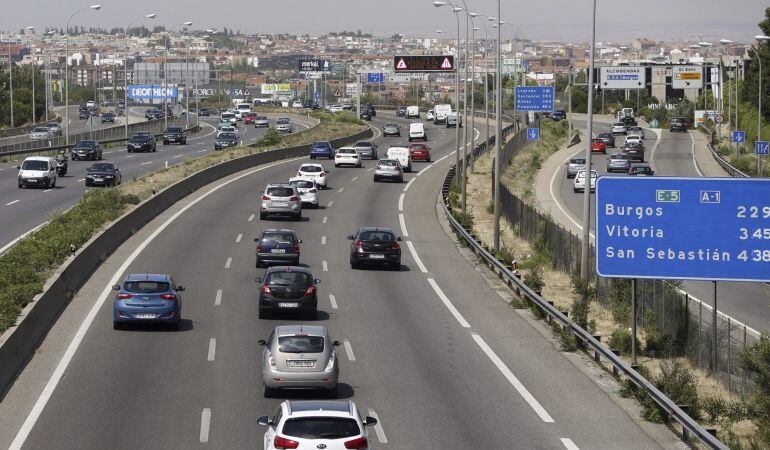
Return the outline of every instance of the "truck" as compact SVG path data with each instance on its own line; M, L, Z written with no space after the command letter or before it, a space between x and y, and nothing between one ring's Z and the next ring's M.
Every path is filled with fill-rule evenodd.
M436 124L445 124L447 116L452 112L452 107L448 104L438 104L433 107L435 117L434 122Z

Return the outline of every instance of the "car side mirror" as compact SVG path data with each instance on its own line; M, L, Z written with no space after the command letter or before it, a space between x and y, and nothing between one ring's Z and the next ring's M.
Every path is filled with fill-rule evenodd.
M260 277L256 277L255 280L256 283L261 283L259 284L263 283L263 279Z
M366 416L363 422L364 426L373 426L377 424L378 423L377 419L374 418L369 416Z
M315 284L319 284L323 281L317 278L315 279L314 280Z
M16 168L16 169L21 170L21 167L17 165Z
M351 234L352 235L348 235L347 238L349 240L354 240L355 238L355 236Z
M341 345L340 341L336 340L335 339L332 343L333 346L339 346Z
M267 344L266 340L262 339L260 339L259 341L258 339L258 344L264 346L268 345Z
M254 242L259 242L260 240L260 238L254 238Z
M176 290L180 292L185 291L185 287L182 285L179 286L178 285Z
M119 291L121 288L121 286L117 284L112 286L112 290Z
M270 425L271 422L267 415L263 415L265 416L260 416L257 418L257 422L259 425L266 426Z
M397 236L396 241L400 242L402 241L402 237L398 237Z
M297 242L297 243L301 243L299 244L303 243L303 240L302 239L298 239Z

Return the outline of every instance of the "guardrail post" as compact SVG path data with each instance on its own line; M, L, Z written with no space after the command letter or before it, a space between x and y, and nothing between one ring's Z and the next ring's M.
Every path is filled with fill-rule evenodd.
M689 433L687 429L683 426L682 429L682 441L686 443L689 443ZM689 405L681 404L683 405L677 405L685 414L689 415Z
M619 378L619 372L618 368L614 365L613 366L613 376L617 378L618 376ZM611 351L615 356L619 356L620 354L619 350L615 349L611 349Z

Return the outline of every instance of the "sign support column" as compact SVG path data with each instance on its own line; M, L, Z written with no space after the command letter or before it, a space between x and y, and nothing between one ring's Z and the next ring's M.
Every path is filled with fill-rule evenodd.
M713 280L713 300L714 304L713 306L712 329L712 373L716 374L718 367L717 351L718 339L717 310L717 282Z
M631 318L632 322L631 326L632 330L631 338L632 356L632 364L635 365L637 364L637 310L636 287L636 280L635 278L631 280L631 300L632 316Z

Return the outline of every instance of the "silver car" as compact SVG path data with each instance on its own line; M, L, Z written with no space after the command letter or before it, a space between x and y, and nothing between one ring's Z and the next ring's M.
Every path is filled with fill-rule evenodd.
M50 121L52 122L45 122L44 127L49 129L54 135L55 136L61 136L62 132L62 130L58 122L54 121Z
M52 139L54 138L54 134L49 128L45 127L36 127L30 131L30 140L39 140Z
M626 126L621 122L617 122L613 124L611 128L611 132L614 134L626 134L627 132Z
M340 345L340 341L332 341L327 330L323 325L299 325L279 326L274 329L267 341L263 340L257 342L265 347L262 357L262 378L265 397L272 397L277 389L320 389L336 399L339 374L339 365L334 347Z
M287 118L278 118L275 123L275 130L279 132L288 132L288 133L292 132L292 124L291 119Z
M384 125L382 130L383 136L399 136L400 138L400 127L396 124L389 123Z
M586 159L581 157L575 157L570 159L570 160L567 164L567 173L566 175L568 179L575 178L578 172L585 169L586 163Z
M365 157L373 160L377 158L377 145L370 141L360 141L355 144L355 148L361 158Z
M399 182L403 182L403 170L398 160L394 159L383 159L378 161L377 165L375 168L373 176L373 181L378 182L384 179L393 180Z
M302 218L301 200L296 187L290 184L283 183L277 184L268 184L265 189L261 194L261 198L260 219L263 220L267 219L269 215L287 215L292 217L299 222Z
M631 166L630 161L629 155L624 153L612 153L608 159L606 171L609 173L614 172L628 172Z
M269 127L269 121L267 117L265 116L257 116L254 120L254 124L255 128L265 128Z

